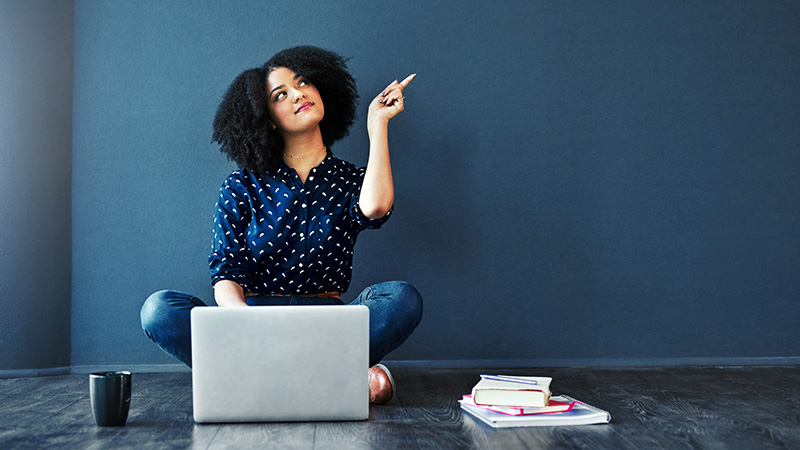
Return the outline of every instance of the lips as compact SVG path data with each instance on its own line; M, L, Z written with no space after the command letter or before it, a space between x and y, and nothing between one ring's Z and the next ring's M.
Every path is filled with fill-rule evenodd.
M311 108L314 104L311 102L305 102L299 106L295 112L295 114L297 114L307 110Z

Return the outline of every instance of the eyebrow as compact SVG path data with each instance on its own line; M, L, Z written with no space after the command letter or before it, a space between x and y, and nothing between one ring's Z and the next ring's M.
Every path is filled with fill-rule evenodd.
M275 91L279 90L285 87L283 84L276 87L270 92L269 97L271 98ZM303 76L299 74L295 74L295 75L293 78L293 80L297 80L299 78L303 78Z

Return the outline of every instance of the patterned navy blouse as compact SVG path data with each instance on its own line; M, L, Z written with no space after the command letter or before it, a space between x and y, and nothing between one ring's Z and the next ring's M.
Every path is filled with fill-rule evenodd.
M351 279L353 250L358 234L366 228L378 228L390 217L391 211L381 219L369 219L359 210L358 201L365 170L335 157L329 152L321 164L311 170L304 186L296 171L283 163L276 169L260 176L246 169L240 169L232 173L222 185L214 216L214 235L209 263L213 284L221 280L231 280L241 285L246 293L267 294L315 294L329 292L343 293L348 289Z

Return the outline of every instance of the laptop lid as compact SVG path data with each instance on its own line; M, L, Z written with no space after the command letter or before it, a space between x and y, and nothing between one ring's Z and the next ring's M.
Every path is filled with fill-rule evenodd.
M195 307L191 313L194 418L196 422L262 422L285 421L366 420L369 414L368 366L369 362L369 309L365 306L346 305L304 306L216 307Z

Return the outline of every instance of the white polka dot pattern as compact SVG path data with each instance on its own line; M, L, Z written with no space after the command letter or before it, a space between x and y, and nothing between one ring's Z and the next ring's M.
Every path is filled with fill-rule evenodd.
M329 153L323 162L311 171L304 185L296 172L284 164L270 172L259 176L245 169L236 170L223 182L215 211L212 250L209 260L212 283L225 279L239 283L246 292L261 294L313 294L327 292L346 292L351 279L353 250L358 234L366 228L378 228L391 216L391 211L382 218L372 220L363 215L358 207L358 198L365 170L337 158Z

